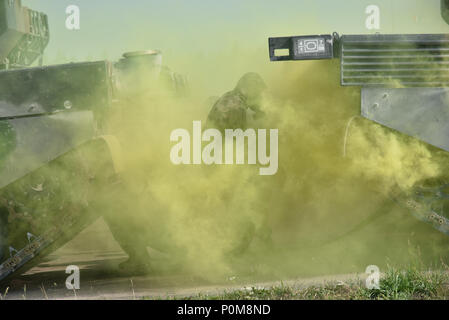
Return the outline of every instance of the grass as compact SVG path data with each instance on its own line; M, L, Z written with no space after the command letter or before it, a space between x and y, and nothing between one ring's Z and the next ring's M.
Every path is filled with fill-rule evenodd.
M379 289L367 289L362 280L354 280L350 283L330 283L302 288L282 285L269 288L256 288L256 287L227 291L217 295L208 295L202 294L195 296L185 297L182 299L209 300L434 300L449 299L449 275L448 270L442 271L422 271L415 267L409 267L405 269L398 269L389 267L387 271L382 275L379 284Z
M390 268L381 279L380 284L380 288L371 290L365 289L364 291L366 298L377 299L399 300L420 299L449 299L449 277L447 273L442 271L425 272L421 271L414 267L409 267L408 269L402 270Z

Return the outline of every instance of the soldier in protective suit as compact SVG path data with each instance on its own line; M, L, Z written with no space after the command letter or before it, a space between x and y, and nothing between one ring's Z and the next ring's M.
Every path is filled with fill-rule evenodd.
M265 118L265 114L262 109L262 103L263 97L268 88L259 73L250 72L243 75L238 82L234 90L226 93L217 100L213 106L207 118L206 127L218 129L223 133L225 129L240 129L245 130L251 127L256 127L255 121ZM237 255L243 253L250 245L254 237L258 238L264 243L271 246L272 242L271 237L271 230L266 224L265 220L257 230L252 221L244 221L242 228L242 236L239 242L234 247L230 255Z
M267 88L265 83L259 74L251 72L245 74L238 82L238 83L234 90L226 93L216 102L209 113L206 126L211 128L215 128L224 131L224 129L234 129L239 128L244 130L247 128L248 122L254 119L262 118L264 114L261 108L262 97Z

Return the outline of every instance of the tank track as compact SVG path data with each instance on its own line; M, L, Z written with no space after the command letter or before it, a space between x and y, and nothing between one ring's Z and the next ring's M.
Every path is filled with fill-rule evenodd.
M438 186L430 187L419 186L412 188L412 190L408 192L395 191L391 198L401 206L407 209L419 220L429 224L439 231L449 236L449 220L447 217L449 213L449 193L445 192L445 190L449 190L449 183L445 183Z
M10 258L0 265L0 282L13 274L17 271L20 273L21 268L23 267L33 259L37 257L40 253L46 249L50 248L62 238L64 233L59 227L53 227L44 234L40 236L35 236L30 233L27 233L27 237L29 244L20 250L18 251L11 247L9 248L10 252ZM75 223L74 218L67 215L63 220L63 225L67 228L73 228ZM33 264L28 266L28 269L39 263L35 260Z
M113 168L107 145L99 141L94 141L82 148L71 151L41 168L8 186L4 190L0 190L0 205L7 210L8 222L8 243L2 249L10 257L4 257L5 261L0 261L0 285L4 285L9 279L28 270L41 262L43 258L69 241L100 216L99 211L108 203L102 196L110 193L119 183L118 176L113 174Z

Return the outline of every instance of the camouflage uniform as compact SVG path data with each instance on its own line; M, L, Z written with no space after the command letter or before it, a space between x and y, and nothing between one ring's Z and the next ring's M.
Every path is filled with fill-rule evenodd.
M222 96L214 105L208 117L207 126L216 128L220 130L229 129L235 129L237 128L246 129L247 119L246 114L247 108L244 99L241 94L237 92L231 91Z
M265 115L260 106L263 92L266 90L266 86L262 78L256 73L246 73L239 81L235 89L226 93L215 102L208 116L206 124L206 128L215 128L223 132L226 129L240 129L245 130L252 127L256 128L255 121L264 117ZM230 254L233 255L244 253L251 243L254 237L261 239L265 243L271 245L271 230L266 224L266 220L264 217L262 225L257 230L253 221L243 221L241 228L241 239L234 245Z
M235 129L239 128L245 130L247 127L250 118L258 119L264 115L260 108L261 96L266 87L265 83L259 75L255 73L246 73L239 81L235 89L223 95L214 105L209 113L206 126L209 128L216 128L222 131L225 129Z

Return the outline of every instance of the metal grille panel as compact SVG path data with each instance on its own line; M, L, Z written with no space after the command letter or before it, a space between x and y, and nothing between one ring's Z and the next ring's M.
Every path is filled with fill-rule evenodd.
M418 35L344 35L341 39L341 85L408 87L421 86L449 87L449 34Z

